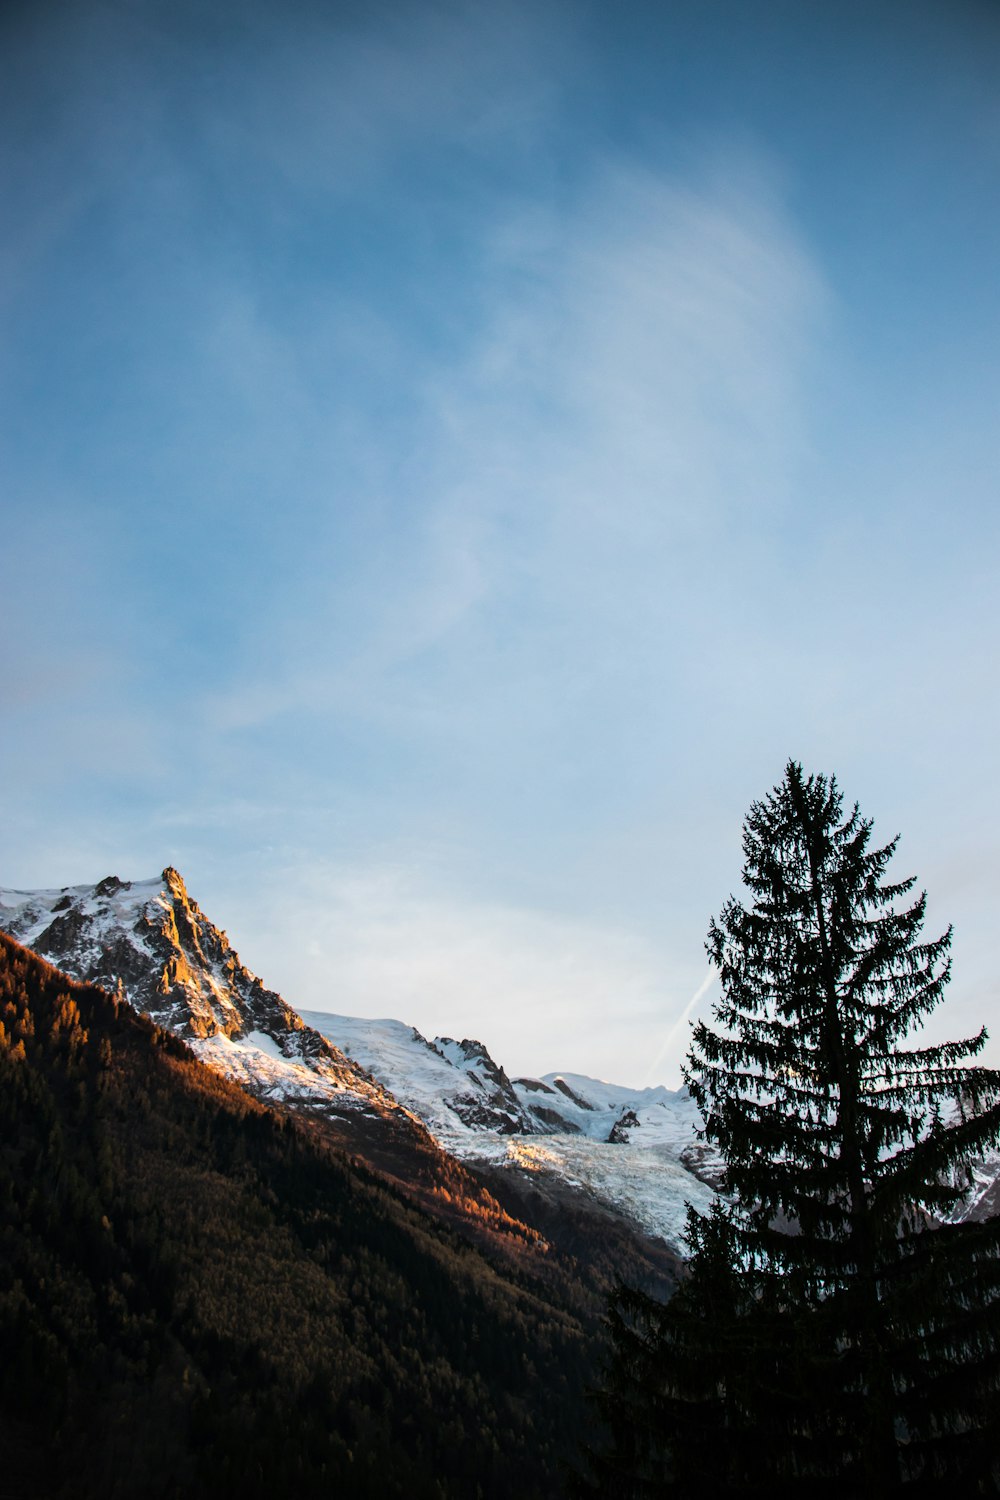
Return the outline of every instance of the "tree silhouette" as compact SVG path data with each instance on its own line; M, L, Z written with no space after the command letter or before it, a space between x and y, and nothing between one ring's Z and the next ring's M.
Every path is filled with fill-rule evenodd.
M886 877L897 841L871 849L871 824L855 806L845 818L837 781L788 763L782 782L750 809L743 832L745 903L731 897L710 926L707 947L723 987L710 1024L698 1023L684 1075L725 1162L724 1198L709 1218L689 1212L690 1275L668 1308L653 1309L634 1294L619 1294L610 1313L614 1353L602 1402L612 1435L589 1493L611 1493L603 1478L618 1465L617 1495L702 1494L707 1463L716 1495L836 1492L878 1497L932 1491L953 1478L982 1493L997 1493L1000 1302L1000 1220L979 1224L956 1221L971 1182L970 1161L1000 1139L1000 1073L975 1063L987 1033L959 1042L917 1047L911 1036L941 999L949 974L950 932L923 942L926 896L911 897L914 881ZM642 1462L630 1462L629 1410L637 1414Z

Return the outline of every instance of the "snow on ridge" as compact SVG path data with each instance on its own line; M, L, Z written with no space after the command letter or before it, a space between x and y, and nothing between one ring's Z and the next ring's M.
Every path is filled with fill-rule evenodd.
M672 1102L690 1097L687 1089L672 1090L663 1085L647 1086L638 1088L615 1084L585 1075L564 1072L543 1074L540 1081L554 1086L559 1078L578 1095L595 1107L610 1108L625 1104L633 1107L637 1104L648 1105Z
M614 1206L650 1232L679 1247L683 1238L688 1202L705 1213L715 1196L711 1188L690 1173L685 1158L695 1144L700 1118L686 1090L673 1092L664 1088L633 1090L574 1075L547 1075L543 1080L519 1079L510 1087L522 1104L526 1128L510 1132L473 1122L455 1103L470 1092L469 1061L496 1068L485 1048L442 1038L430 1043L414 1028L396 1020L377 1020L304 1010L302 1019L371 1073L404 1105L420 1117L445 1150L467 1161L552 1176L595 1199ZM575 1103L554 1085L558 1076L571 1085L581 1100L593 1097L591 1108ZM611 1130L629 1109L638 1123L612 1142Z
M530 1127L530 1118L523 1117L514 1091L508 1096L489 1069L496 1068L489 1056L472 1058L480 1067L462 1067L466 1055L458 1044L444 1038L429 1042L416 1028L392 1019L375 1020L316 1011L301 1011L302 1020L374 1077L406 1107L415 1111L445 1148L463 1156L475 1154L475 1143L493 1128L503 1134Z
M527 1108L559 1116L568 1130L595 1140L606 1141L625 1115L633 1115L637 1123L633 1128L645 1132L635 1140L647 1144L670 1144L679 1152L691 1145L702 1121L686 1087L673 1092L662 1085L637 1089L609 1083L580 1074L550 1072L537 1079L515 1079L513 1088Z
M317 1067L315 1060L289 1058L266 1033L252 1032L236 1040L220 1032L210 1037L189 1039L188 1044L202 1061L266 1102L314 1107L322 1103L340 1110L366 1109L371 1113L377 1104L385 1104L382 1089L372 1088L368 1098L360 1091L356 1079L346 1083L338 1070Z
M420 1113L431 1130L445 1132L458 1150L480 1148L486 1127L469 1122L451 1103L456 1095L475 1089L488 1090L498 1076L506 1084L506 1076L481 1044L441 1037L429 1042L416 1028L394 1019L373 1019L303 1009L302 1020L380 1080L399 1100ZM670 1146L682 1150L693 1142L701 1120L687 1089L672 1091L662 1086L634 1089L574 1074L549 1073L541 1079L515 1079L508 1089L522 1108L523 1128L508 1133L530 1135L575 1134L606 1143L611 1131L627 1112L636 1117L646 1145Z
M112 875L94 885L82 885L31 891L0 887L0 929L7 931L17 926L18 941L29 947L62 911L72 909L94 922L100 929L109 929L126 924L132 926L137 915L147 906L156 903L166 910L170 901L168 884L162 875L141 881L120 881Z

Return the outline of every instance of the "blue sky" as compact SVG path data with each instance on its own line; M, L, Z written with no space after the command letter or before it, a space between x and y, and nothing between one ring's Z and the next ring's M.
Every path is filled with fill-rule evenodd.
M577 1070L633 1084L676 1081L689 1015L712 1002L703 945L709 917L739 884L741 819L793 757L837 777L929 893L931 926L955 922L955 978L935 1035L974 1030L997 1011L995 932L1000 884L996 588L1000 438L1000 14L994 5L693 0L672 4L186 4L117 0L104 4L7 7L0 23L0 418L3 884L26 888L151 874L169 861L262 977L303 1007L406 1018L425 1032L479 1036L511 1071Z

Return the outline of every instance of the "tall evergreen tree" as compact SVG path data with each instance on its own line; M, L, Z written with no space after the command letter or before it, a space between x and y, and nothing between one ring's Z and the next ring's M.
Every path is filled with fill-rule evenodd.
M969 1162L1000 1139L1000 1073L976 1063L987 1033L959 1042L919 1047L911 1036L941 999L948 978L951 932L923 941L926 895L912 896L914 880L891 881L886 874L897 843L871 848L871 824L855 806L846 817L836 781L789 763L781 784L751 808L744 827L746 904L731 897L710 926L707 948L723 984L712 1025L696 1026L685 1075L726 1166L725 1201L709 1219L690 1213L691 1275L669 1308L655 1310L624 1293L612 1309L613 1359L603 1405L612 1429L612 1453L598 1462L597 1492L617 1461L619 1496L683 1495L697 1491L698 1448L712 1459L716 1494L833 1493L871 1497L938 1492L943 1481L962 1480L971 1494L1000 1492L1000 1222L958 1223L958 1214L971 1182ZM631 1462L623 1438L631 1408L642 1433L643 1467Z

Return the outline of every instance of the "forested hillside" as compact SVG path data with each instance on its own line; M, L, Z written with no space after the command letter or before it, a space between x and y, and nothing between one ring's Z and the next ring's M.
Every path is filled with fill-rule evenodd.
M271 1111L197 1062L182 1043L96 988L75 983L0 934L0 1388L6 1496L196 1496L348 1493L353 1496L550 1496L561 1488L560 1461L572 1452L597 1351L596 1329L568 1278L532 1274L531 1265L559 1253L533 1241L531 1256L489 1256L322 1139L308 1123Z

